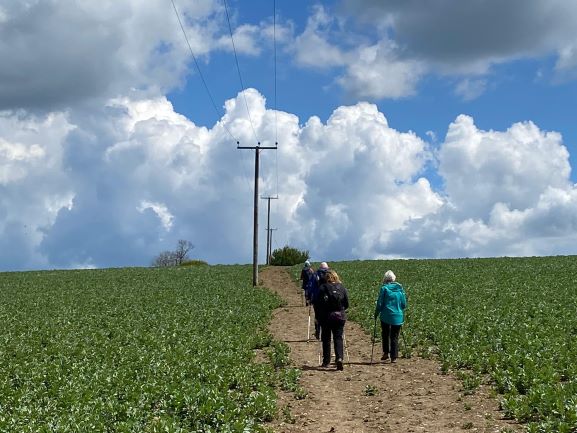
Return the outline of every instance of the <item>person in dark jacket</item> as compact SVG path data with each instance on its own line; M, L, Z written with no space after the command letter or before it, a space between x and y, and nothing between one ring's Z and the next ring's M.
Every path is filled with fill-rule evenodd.
M406 295L401 284L395 282L396 278L395 274L390 269L384 274L383 283L378 298L374 315L375 319L380 316L382 336L382 344L383 354L381 360L384 361L388 360L390 355L391 363L395 363L398 356L398 339L401 328L404 321L404 311L407 305Z
M306 260L303 268L301 271L300 280L302 280L302 288L306 301L306 305L310 305L311 294L313 286L317 284L317 278L316 273L310 262Z
M317 318L320 324L323 353L322 367L328 367L331 359L331 334L334 346L337 370L343 370L343 334L346 321L346 311L349 307L348 294L347 290L342 284L337 273L333 270L326 271L326 281L320 285L316 301Z
M326 283L327 273L330 269L326 262L322 262L319 267L311 281L311 283L308 294L309 298L309 303L312 303L315 315L314 326L315 326L315 330L314 334L316 339L319 340L320 336L321 327L318 318L317 304L314 300L318 297L319 288L322 284Z

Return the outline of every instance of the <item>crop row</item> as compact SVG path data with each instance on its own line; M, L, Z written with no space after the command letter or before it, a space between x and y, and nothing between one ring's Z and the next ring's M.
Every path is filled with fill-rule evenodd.
M472 391L481 381L489 381L500 395L502 409L506 415L526 424L528 432L577 432L577 308L577 289L574 282L577 271L577 257L546 257L536 258L461 259L453 260L404 260L337 262L332 264L351 293L351 319L360 322L369 333L373 328L373 311L382 276L387 269L392 269L407 290L409 307L400 347L406 356L416 352L425 357L437 357L444 371L455 370L462 377L464 389Z
M279 300L267 291L250 286L250 268L245 266L204 267L185 269L129 269L82 271L55 271L0 274L0 432L228 432L261 431L260 423L271 420L276 411L275 376L270 365L254 363L254 348L266 345L270 338L266 331L266 324Z

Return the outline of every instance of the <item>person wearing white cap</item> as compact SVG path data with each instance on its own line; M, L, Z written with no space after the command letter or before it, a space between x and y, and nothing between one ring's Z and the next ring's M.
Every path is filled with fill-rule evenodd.
M313 269L309 260L305 260L303 268L301 271L300 280L302 280L302 290L303 290L307 306L310 302L310 293L313 285L316 284L316 275L314 269Z
M328 262L321 262L317 271L317 274L319 285L325 283L326 279L327 273L330 269L327 263Z

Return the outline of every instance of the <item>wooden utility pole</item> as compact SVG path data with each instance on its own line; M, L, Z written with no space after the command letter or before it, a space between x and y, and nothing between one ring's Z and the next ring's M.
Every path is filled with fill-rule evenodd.
M269 228L268 231L268 240L269 248L267 254L269 265L272 257L272 235L273 231L277 230L277 228Z
M237 149L248 149L255 150L255 168L254 191L254 205L253 228L253 286L258 286L258 200L259 178L259 156L261 150L271 149L276 150L277 148L277 142L274 147L270 146L260 146L260 142L258 142L257 146L239 146L239 142L237 142Z
M266 264L269 265L270 263L270 257L271 253L270 244L270 234L269 236L270 230L270 200L274 199L278 199L278 196L267 196L265 197L261 197L261 199L265 199L268 201L267 208L267 229L266 227L267 235L266 257Z

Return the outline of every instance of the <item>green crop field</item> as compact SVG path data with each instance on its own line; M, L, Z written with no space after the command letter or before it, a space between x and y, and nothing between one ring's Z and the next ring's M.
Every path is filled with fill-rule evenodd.
M251 268L247 266L204 266L184 269L134 269L0 273L0 432L36 433L51 432L228 432L262 431L261 423L271 420L277 411L275 391L279 378L271 364L254 362L254 348L270 345L270 335L265 331L271 312L280 301L266 290L251 287ZM287 355L280 350L275 359Z
M577 257L564 257L434 260L403 260L340 262L331 263L349 290L351 299L351 319L362 323L368 333L373 330L373 312L382 276L387 269L392 269L407 290L409 301L406 323L400 343L405 356L414 353L438 359L442 369L455 371L463 381L464 389L472 392L481 381L490 382L499 394L505 414L527 424L528 432L577 432Z

